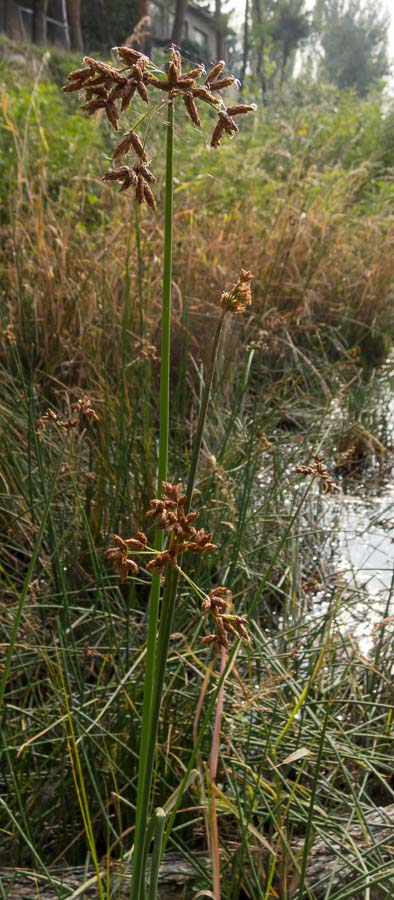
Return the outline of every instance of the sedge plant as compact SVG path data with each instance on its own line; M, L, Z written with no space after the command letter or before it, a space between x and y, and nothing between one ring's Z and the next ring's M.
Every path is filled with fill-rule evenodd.
M143 530L127 540L116 534L106 554L123 580L138 573L141 559L151 575L146 658L131 885L131 900L143 900L146 895L146 863L152 837L154 842L149 893L151 900L155 897L164 825L163 812L157 809L151 818L151 796L157 732L167 657L179 577L183 575L183 554L210 553L216 549L210 533L193 525L198 515L191 507L199 456L222 329L227 316L243 312L251 303L251 273L243 268L237 283L220 297L220 311L193 444L186 490L168 481L168 466L170 427L170 376L171 290L173 251L174 112L176 102L182 104L194 127L201 127L199 105L206 106L217 116L209 145L216 150L225 134L231 138L238 132L237 118L256 109L253 104L234 104L227 106L222 93L235 85L235 77L224 74L225 62L219 61L206 73L202 64L184 71L181 55L176 48L171 48L167 71L160 71L147 56L130 46L114 47L120 66L111 65L88 56L84 58L84 67L69 73L64 92L85 92L85 101L81 108L90 115L102 110L115 132L119 132L121 115L129 110L133 98L139 98L147 109L123 134L112 153L112 166L103 176L103 181L119 183L121 192L133 190L138 205L156 209L157 203L152 187L156 181L148 159L148 146L151 133L160 116L164 116L166 135L165 188L158 457L157 468L157 496L151 500L147 516L157 525L151 546ZM205 595L185 576L202 601L202 611L214 619L214 633L203 638L203 642L222 654L222 664L231 637L247 639L246 619L231 612L231 592L226 588L215 588ZM215 753L217 758L220 713L215 726ZM219 876L215 865L215 886L219 890ZM223 702L222 691L217 701L219 710Z

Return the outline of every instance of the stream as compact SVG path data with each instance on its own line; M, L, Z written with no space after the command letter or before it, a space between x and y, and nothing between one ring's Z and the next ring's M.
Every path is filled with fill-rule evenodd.
M356 435L366 454L365 464L354 476L351 470L340 478L342 493L325 497L318 511L323 529L329 536L325 551L329 556L331 570L335 572L337 581L342 581L343 595L346 599L338 615L338 624L348 632L357 643L362 653L367 654L371 650L379 623L391 616L394 624L394 485L393 477L394 465L394 355L392 355L379 374L370 402L371 406L368 427L356 426ZM315 594L310 614L312 618L322 613L325 591ZM340 411L335 404L330 416L337 422Z

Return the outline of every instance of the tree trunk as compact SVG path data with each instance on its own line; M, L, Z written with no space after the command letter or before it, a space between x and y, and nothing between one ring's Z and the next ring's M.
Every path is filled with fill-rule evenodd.
M109 44L111 47L115 42L113 37L111 31L108 15L107 5L106 0L98 0L98 8L100 19L100 33L103 39L103 42Z
M173 44L177 45L179 47L181 46L182 38L183 27L187 5L187 0L176 0L175 15L173 27L172 35L171 39Z
M81 10L81 0L66 0L68 22L69 26L71 49L82 52L84 51L81 24L81 18L80 14Z
M5 32L7 29L7 14L8 0L4 0L4 2L0 7L0 30L1 30Z
M32 41L37 44L41 45L45 45L47 41L47 25L46 21L47 5L47 0L34 0L33 6L32 27Z
M261 0L254 0L254 7L255 17L258 28L257 43L256 74L260 82L263 105L267 106L267 84L265 70L265 59L264 52L265 50L264 43L263 22L261 6Z
M284 41L282 57L281 69L280 74L280 87L282 88L285 80L287 64L290 56L290 48L288 42Z
M243 89L245 82L246 72L249 56L249 0L246 0L245 9L244 30L243 41L242 65L240 78L241 82L241 86Z
M225 43L224 38L222 18L221 7L221 0L215 0L215 13L216 35L216 52L217 60L222 60L225 56Z

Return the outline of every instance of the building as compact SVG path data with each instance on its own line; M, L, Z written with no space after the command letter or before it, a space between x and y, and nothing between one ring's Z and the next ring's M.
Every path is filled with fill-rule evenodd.
M32 0L0 0L0 28L15 40L45 42L69 49L71 44L66 0L47 0L46 17L42 11L45 4ZM195 57L209 63L217 57L218 33L214 17L207 6L199 5L191 0L186 8L183 30L182 48L191 58ZM165 47L170 45L175 11L175 0L150 0L148 6L151 23L148 41L154 46ZM37 9L41 11L41 32L37 25ZM39 37L46 32L46 40Z
M0 28L13 38L28 42L33 40L33 0L22 0L18 2L14 0L1 0L1 11ZM48 0L46 14L46 34L48 43L64 47L66 49L70 49L70 38L66 5L66 0Z
M184 18L182 48L187 51L189 49L191 53L198 53L200 58L209 61L216 58L217 48L217 29L214 17L207 6L201 6L189 1ZM171 42L171 37L174 20L174 3L169 3L164 0L150 0L149 7L151 22L151 33L154 44L167 45Z

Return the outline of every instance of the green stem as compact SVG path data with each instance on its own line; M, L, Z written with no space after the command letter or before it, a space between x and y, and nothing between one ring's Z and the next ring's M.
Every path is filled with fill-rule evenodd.
M151 865L149 889L149 900L156 900L157 896L158 881L160 865L162 843L166 816L165 811L161 808L157 808L155 812L155 823L154 846Z
M153 576L151 589L144 696L136 813L136 822L132 873L131 900L143 900L145 893L145 864L148 851L146 838L157 734L162 693L179 576L177 570L171 570L167 573L158 636L157 632L160 597L160 575ZM173 105L171 101L169 105L167 140L165 231L164 260L160 398L160 434L158 472L158 496L161 496L161 483L167 480L167 469L169 434L170 341L173 207ZM196 432L193 444L187 488L186 510L190 508L202 438L206 418L220 338L225 316L224 311L218 321L213 344L210 364L206 379ZM163 531L156 531L155 549L161 552L163 545Z
M146 761L147 771L153 771L154 756L164 678L173 619L180 571L179 567L167 570L160 621L155 664L154 680L151 696L151 718L150 739L146 749ZM225 314L223 312L218 322L213 344L210 364L207 376L193 445L187 488L186 511L190 508L203 432L205 424L217 355L218 347Z
M169 422L170 364L170 343L171 309L172 258L173 230L173 166L174 144L174 105L171 99L168 106L166 169L165 218L164 249L162 329L161 334L161 366L160 389L160 432L158 466L158 489L160 495L162 481L167 480L169 434Z
M159 655L159 644L156 651L157 632L160 598L160 575L155 575L152 579L150 598L146 664L137 794L135 835L132 870L131 900L143 900L145 892L145 881L144 864L146 856L145 845L153 771L155 743L156 739L156 724L153 717L153 696L155 684L156 655ZM160 497L162 481L167 480L169 433L170 345L172 255L173 207L173 159L174 137L174 112L173 101L169 100L168 108L166 166L165 217L161 351L160 396L160 425L158 467L158 493ZM155 549L161 552L163 545L163 532L157 530L155 537Z
M223 311L218 321L214 338L209 368L205 382L204 390L193 445L186 491L186 498L185 509L188 513L190 509L195 480L202 439L207 413L208 406L217 356L220 338L225 317L225 311Z

